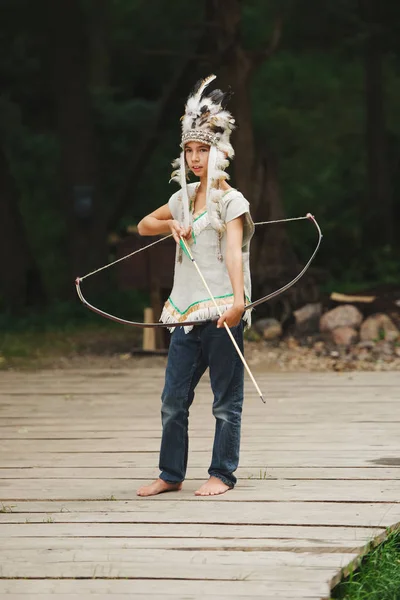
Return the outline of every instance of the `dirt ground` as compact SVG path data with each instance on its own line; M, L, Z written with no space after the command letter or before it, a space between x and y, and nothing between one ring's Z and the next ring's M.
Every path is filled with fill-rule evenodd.
M279 343L253 342L245 342L245 355L249 364L254 371L281 372L315 372L346 371L400 371L400 356L394 352L387 354L380 350L374 352L373 350L360 352L358 348L346 349L339 349L321 348L318 343L314 346L300 345L293 338ZM126 346L121 348L113 347L108 354L104 349L99 353L88 351L70 354L66 356L42 356L40 360L30 364L31 368L97 368L147 368L153 366L166 366L166 355L149 354L127 350Z

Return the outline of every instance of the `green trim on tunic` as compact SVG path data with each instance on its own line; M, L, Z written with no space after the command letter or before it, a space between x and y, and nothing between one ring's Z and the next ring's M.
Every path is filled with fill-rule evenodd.
M193 221L193 223L197 221L199 219L205 214L207 213L207 210L205 210L205 211L196 217Z
M208 302L212 302L212 299L210 298L203 299L199 301L193 303L186 308L186 310L182 311L175 305L171 298L169 296L168 300L170 303L179 314L183 315L190 310L193 306L202 304L203 303ZM232 297L234 296L233 292L232 294L228 294L220 296L215 296L214 298L215 300L227 298ZM248 303L250 303L250 299L246 296L245 297Z

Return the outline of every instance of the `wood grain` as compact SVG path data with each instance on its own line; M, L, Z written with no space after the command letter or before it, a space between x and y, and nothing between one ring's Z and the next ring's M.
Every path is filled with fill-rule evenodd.
M146 499L135 496L137 486L156 477L160 436L160 397L164 376L163 367L140 368L140 361L120 370L64 370L23 373L1 372L0 376L0 598L43 600L62 594L63 600L92 597L99 600L115 596L138 599L219 597L239 600L251 597L306 600L326 598L339 573L373 541L384 538L387 528L400 521L399 373L353 373L269 374L254 370L268 403L264 407L247 383L238 487L220 497L198 499L193 493L207 474L214 430L208 376L200 382L191 412L191 439L188 474L182 492Z

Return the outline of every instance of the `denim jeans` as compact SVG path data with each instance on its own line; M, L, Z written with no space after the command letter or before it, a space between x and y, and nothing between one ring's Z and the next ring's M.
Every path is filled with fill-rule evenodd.
M243 365L225 328L217 328L215 322L196 326L186 335L183 327L176 328L172 334L168 357L164 389L162 395L162 436L159 467L161 472L160 476L164 481L176 483L183 481L186 473L188 454L188 424L189 410L194 398L195 388L208 366L211 386L214 397L212 409L216 422L211 464L208 472L210 476L215 476L231 487L235 486L236 478L233 473L237 469L239 458L241 419L243 399ZM238 345L243 353L243 321L237 326L230 329Z

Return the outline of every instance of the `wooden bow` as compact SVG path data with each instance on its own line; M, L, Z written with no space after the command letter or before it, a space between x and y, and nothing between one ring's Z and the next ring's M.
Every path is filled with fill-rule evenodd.
M128 258L157 244L173 236L171 234L160 239L123 257L89 273L84 276L76 278L75 283L78 296L81 301L87 308L103 317L121 324L145 328L169 328L181 326L191 326L209 322L210 320L204 320L164 323L159 322L153 323L149 323L137 322L121 318L106 312L89 303L85 298L81 289L81 282L85 279ZM245 311L250 310L263 303L285 292L296 283L305 273L308 269L319 249L323 236L320 228L314 216L309 213L304 217L300 217L255 223L256 226L306 219L310 220L316 227L318 234L318 239L317 244L310 258L300 273L285 285L261 298L250 303L245 306Z

